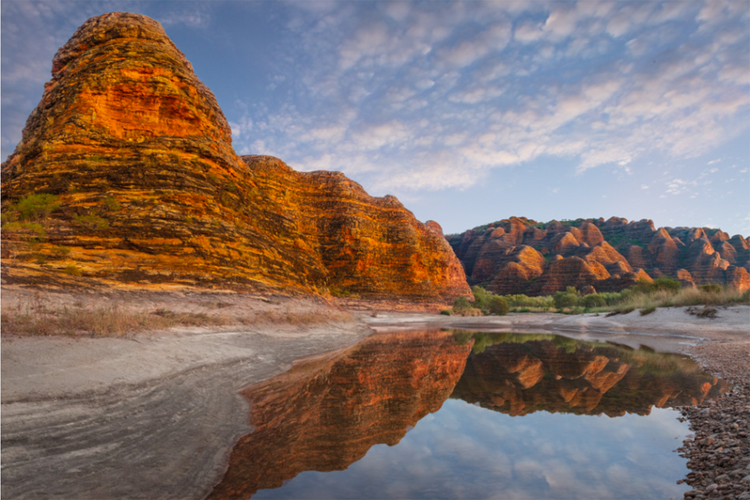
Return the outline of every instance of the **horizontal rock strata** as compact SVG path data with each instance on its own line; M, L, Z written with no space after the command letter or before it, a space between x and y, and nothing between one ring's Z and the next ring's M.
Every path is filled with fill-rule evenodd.
M529 295L550 294L572 285L579 290L617 291L632 285L642 278L649 281L662 275L674 276L687 287L712 283L733 286L742 291L750 289L750 240L740 235L730 237L722 231L696 228L655 228L651 220L629 222L622 218L596 219L542 223L523 218L514 217L446 237L464 266L469 284L486 286L491 291L504 294L524 293Z
M3 283L73 286L187 286L264 289L326 294L330 291L374 297L396 294L413 299L447 299L469 294L462 268L438 229L421 223L393 197L371 198L361 187L337 172L300 174L271 157L239 158L232 149L230 128L212 92L194 75L192 67L155 20L135 14L111 13L88 20L56 54L42 100L28 120L16 152L2 165L3 231Z

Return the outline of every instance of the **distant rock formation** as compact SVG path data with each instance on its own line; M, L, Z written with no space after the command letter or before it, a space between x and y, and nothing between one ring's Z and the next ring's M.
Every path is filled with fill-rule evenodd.
M297 173L273 157L238 157L232 149L230 128L212 92L195 76L191 65L156 21L137 14L113 13L89 19L56 54L41 102L29 117L16 151L2 166L3 231L3 282L68 286L213 287L326 294L330 291L369 298L394 295L415 300L448 300L469 293L462 268L436 224L423 225L393 197L373 198L342 174L333 172ZM25 211L18 202L45 206ZM46 199L29 199L29 195L52 195Z
M464 266L469 284L486 286L490 291L503 294L523 293L528 295L551 294L572 285L579 290L617 291L632 285L640 279L650 280L662 275L676 277L685 287L713 283L735 286L742 292L750 288L750 239L737 235L730 237L720 230L693 228L655 228L651 220L629 222L624 218L596 219L541 223L524 218L513 217L446 237Z

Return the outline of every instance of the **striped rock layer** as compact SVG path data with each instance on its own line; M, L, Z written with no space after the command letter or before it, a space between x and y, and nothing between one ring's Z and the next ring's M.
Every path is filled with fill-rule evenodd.
M469 292L461 266L437 226L420 222L393 197L375 198L338 172L298 173L272 157L239 157L232 148L230 127L212 92L195 76L191 65L168 37L159 23L142 15L115 12L89 19L56 54L42 100L27 121L22 140L13 155L2 165L3 229L3 282L52 286L191 287L286 291L307 294L342 293L368 298L387 297L392 295L415 300L449 300ZM45 210L27 209L47 202ZM44 202L33 196L53 195Z
M504 294L548 295L571 286L587 293L594 291L618 291L634 284L641 279L649 281L663 275L678 278L686 287L712 283L733 286L743 292L750 288L750 239L739 235L731 237L721 230L703 228L655 228L651 220L631 221L617 217L570 221L541 223L524 218L513 217L446 237L465 268L470 285L483 285L492 291Z

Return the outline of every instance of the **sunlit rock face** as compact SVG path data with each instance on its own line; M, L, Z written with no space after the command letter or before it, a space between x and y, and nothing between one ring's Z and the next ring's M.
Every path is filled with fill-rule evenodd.
M667 407L698 404L708 397L714 397L728 390L727 384L703 373L694 362L678 355L662 354L645 351L633 351L610 345L599 345L551 336L547 339L526 341L518 336L510 341L503 335L479 334L480 338L475 346L484 346L482 352L470 355L465 371L452 396L483 407L512 415L523 415L539 411L618 416L627 413L648 414L653 407Z
M295 171L278 159L270 156L243 156L243 160L253 173L258 183L281 210L288 232L299 235L301 246L314 241L314 246L303 249L314 254L321 268L325 269L329 285L347 293L386 298L396 296L444 299L470 294L462 266L443 236L441 226L432 220L428 225L420 222L393 196L378 198L369 196L360 185L339 172L323 171L304 173Z
M446 237L465 268L469 284L486 286L491 291L504 294L523 293L531 295L548 294L573 286L579 290L618 291L634 284L641 279L649 281L661 275L671 276L693 285L713 283L730 285L745 291L750 287L743 273L750 270L750 246L747 239L739 235L730 238L723 231L695 228L655 228L651 220L629 222L623 218L597 219L542 223L523 218L513 217Z
M395 294L416 298L452 298L468 292L462 268L440 234L417 221L395 198L372 199L357 185L338 173L298 174L276 159L239 158L232 149L230 128L212 92L195 75L190 64L156 21L137 14L111 13L88 20L56 54L42 100L30 116L17 149L2 166L3 214L18 219L3 228L3 282L152 286L156 284L240 288L280 289L305 293L324 293L331 287L350 289L366 296ZM58 196L51 214L24 220L13 204L27 196L42 193Z
M451 393L463 371L472 344L457 345L451 333L434 330L416 333L374 335L354 347L297 363L290 371L269 381L248 388L242 393L250 400L252 408L251 423L256 427L254 432L242 438L231 454L228 472L209 498L247 498L259 489L279 487L285 481L306 470L328 471L343 470L364 456L371 447L377 444L395 445L423 417L438 410Z

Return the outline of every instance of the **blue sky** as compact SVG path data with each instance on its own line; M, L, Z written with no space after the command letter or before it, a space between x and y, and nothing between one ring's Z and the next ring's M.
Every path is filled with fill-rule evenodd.
M198 76L214 92L231 125L235 150L241 154L272 154L299 170L335 169L343 171L375 196L394 194L421 220L436 219L448 234L514 215L543 220L589 217L651 218L657 226L705 226L750 236L750 4L746 0L653 2L569 1L374 2L296 1L2 1L2 159L11 153L20 138L24 122L41 97L54 53L88 17L111 11L139 12L157 19L193 65Z

